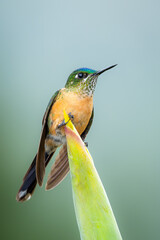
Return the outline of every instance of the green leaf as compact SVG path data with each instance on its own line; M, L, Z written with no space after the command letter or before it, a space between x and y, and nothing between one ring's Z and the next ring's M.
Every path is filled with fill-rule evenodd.
M68 115L64 111L65 122L68 122L65 128L66 137L67 141L67 146L69 162L71 173L71 177L74 203L75 207L76 216L80 232L81 239L86 240L122 240L118 227L111 208L110 204L103 186L95 167L91 156L89 152L72 123L69 119Z

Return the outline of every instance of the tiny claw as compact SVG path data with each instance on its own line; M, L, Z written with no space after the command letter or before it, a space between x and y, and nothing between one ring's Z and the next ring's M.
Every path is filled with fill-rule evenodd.
M58 125L58 128L60 128L66 125L68 123L63 120L61 124Z
M68 115L70 118L71 119L72 119L73 121L74 117L71 113L71 111Z

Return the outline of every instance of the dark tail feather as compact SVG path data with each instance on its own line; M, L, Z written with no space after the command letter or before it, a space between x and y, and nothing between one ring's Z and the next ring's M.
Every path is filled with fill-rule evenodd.
M23 179L23 182L17 194L16 199L18 201L25 201L30 199L34 191L37 184L36 175L36 159L37 155L36 155L28 170ZM45 167L46 167L52 157L54 153L54 152L49 155L46 152L45 155Z

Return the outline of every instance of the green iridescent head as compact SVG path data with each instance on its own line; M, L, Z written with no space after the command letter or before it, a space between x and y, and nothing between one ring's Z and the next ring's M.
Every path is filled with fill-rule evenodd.
M69 77L68 78L67 82L65 86L65 88L69 89L69 90L88 95L93 95L96 85L98 76L104 72L116 66L117 65L114 65L101 71L97 71L92 69L86 68L82 68L78 69L71 73Z

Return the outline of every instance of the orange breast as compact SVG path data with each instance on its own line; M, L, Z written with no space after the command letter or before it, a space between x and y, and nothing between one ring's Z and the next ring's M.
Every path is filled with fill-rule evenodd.
M62 89L56 101L53 105L49 114L48 118L49 126L49 130L50 134L55 135L56 135L56 130L59 124L61 124L64 119L64 117L63 112L64 108L67 113L71 113L74 117L73 122L76 128L80 135L81 135L87 126L89 121L90 120L93 108L93 97L85 96L85 97L76 93L67 91L64 89ZM62 126L61 130L61 134L65 135L64 134L64 130Z

